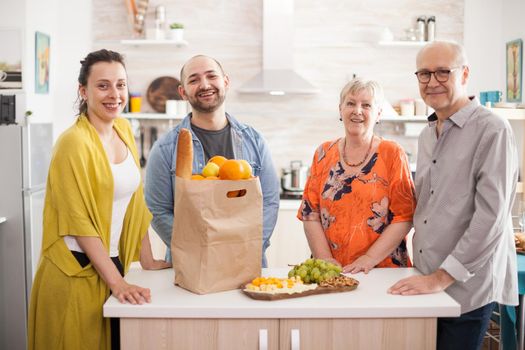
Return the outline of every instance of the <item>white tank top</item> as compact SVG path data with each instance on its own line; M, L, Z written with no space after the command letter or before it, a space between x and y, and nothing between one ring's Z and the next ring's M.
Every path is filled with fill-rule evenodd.
M133 194L141 183L140 172L134 161L130 151L128 150L126 158L123 162L116 164L110 163L113 177L114 187L112 215L111 225L110 248L110 257L115 257L119 255L119 243L125 214L131 198ZM74 236L65 236L64 240L69 249L73 251L83 252L76 240Z

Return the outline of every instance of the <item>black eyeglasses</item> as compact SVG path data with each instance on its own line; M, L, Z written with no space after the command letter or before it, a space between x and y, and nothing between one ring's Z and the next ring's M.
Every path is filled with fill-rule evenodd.
M415 74L417 78L420 83L428 83L431 79L431 75L434 74L435 79L439 82L443 83L448 81L449 78L451 73L463 67L455 67L457 68L447 69L439 69L435 71L430 71L424 70L415 72Z

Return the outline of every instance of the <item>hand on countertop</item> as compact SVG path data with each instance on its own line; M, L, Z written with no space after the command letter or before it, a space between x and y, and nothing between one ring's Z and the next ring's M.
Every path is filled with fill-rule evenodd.
M439 292L444 290L452 284L455 280L452 276L443 269L440 269L435 272L428 275L414 276L402 279L389 288L387 292L391 294L402 295L406 295L429 294Z
M346 273L350 273L355 274L360 272L364 272L366 274L375 267L377 263L374 260L374 259L369 256L365 254L356 259L353 263L347 265L343 268L343 272Z
M144 302L151 303L151 293L149 288L144 288L133 284L129 284L122 278L115 285L111 287L112 294L118 299L120 303L124 303L128 302L133 305L140 304L138 305L144 304Z

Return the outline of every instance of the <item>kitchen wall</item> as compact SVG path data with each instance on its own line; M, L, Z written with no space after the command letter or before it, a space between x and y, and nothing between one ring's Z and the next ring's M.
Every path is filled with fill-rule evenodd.
M416 47L387 47L375 45L383 28L388 26L397 38L404 36L404 29L413 26L418 15L435 15L437 19L436 38L463 41L464 2L455 0L435 1L404 0L348 1L329 0L321 2L313 0L295 1L294 57L296 70L322 91L316 95L277 96L240 94L235 90L261 69L262 0L229 1L203 0L198 3L188 0L151 1L146 22L153 26L154 7L161 4L166 7L168 22L177 21L185 24L185 39L190 43L186 48L163 47L137 47L120 45L116 40L131 38L132 32L128 24L125 3L120 0L93 0L93 36L95 48L107 47L124 52L126 56L131 89L144 94L149 84L154 78L164 75L178 76L182 63L195 54L206 54L216 57L223 65L231 80L231 86L227 100L227 110L235 116L262 131L269 143L277 167L284 167L291 159L299 159L309 163L315 149L321 142L341 136L343 132L338 117L338 94L343 85L355 74L376 79L384 85L387 99L394 104L401 98L418 97L417 84L413 76ZM415 139L402 141L415 150ZM382 129L396 132L393 126L385 125Z
M48 0L44 1L34 0L1 0L0 5L0 28L19 29L21 34L22 46L23 89L25 96L25 109L33 112L31 118L35 123L50 122L54 123L54 139L74 121L74 111L73 107L77 88L76 79L80 65L79 60L91 49L91 1L81 0ZM36 30L50 35L50 65L49 94L35 94L35 34Z

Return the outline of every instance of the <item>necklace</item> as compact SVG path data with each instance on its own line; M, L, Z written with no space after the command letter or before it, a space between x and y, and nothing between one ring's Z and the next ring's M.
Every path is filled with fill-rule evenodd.
M371 141L369 145L368 149L364 157L360 162L353 164L348 162L346 158L346 136L344 140L343 153L343 160L348 166L353 167L358 167L362 165L366 160L368 157L371 150L374 138L374 136L372 136Z

